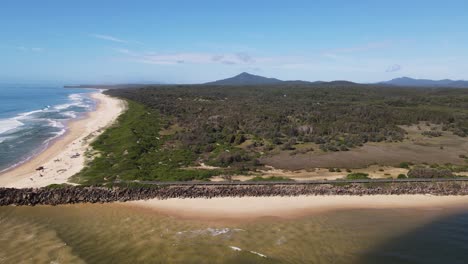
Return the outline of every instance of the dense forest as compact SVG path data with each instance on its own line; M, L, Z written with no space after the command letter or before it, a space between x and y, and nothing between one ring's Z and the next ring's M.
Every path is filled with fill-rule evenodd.
M130 132L140 141L154 142L147 145L138 144L139 152L149 153L155 143L160 150L183 152L184 158L176 167L187 166L197 160L214 166L234 168L238 170L248 170L258 166L258 157L273 150L291 150L298 144L310 142L319 147L321 151L346 151L369 142L387 142L402 141L405 137L405 131L398 126L416 124L422 121L441 125L443 131L463 137L468 136L468 92L463 89L437 89L382 87L366 85L282 85L262 86L219 86L197 85L159 86L128 89L108 90L107 94L129 100L135 106L140 105L146 108L145 112L159 117L153 126L146 118L138 117L134 125L146 122L145 129L131 128ZM145 166L135 165L134 170L146 171ZM184 179L205 178L198 175L183 177Z
M177 124L185 129L177 135L177 139L194 149L198 148L203 149L214 143L237 145L249 138L255 139L267 148L272 144L290 144L294 142L314 142L323 146L325 150L345 150L368 142L399 141L404 138L404 131L397 126L413 124L423 121L444 125L444 129L460 136L466 136L468 132L468 94L465 90L419 89L357 87L261 87L257 86L245 87L170 86L166 87L120 90L111 90L110 94L142 103L170 118L172 124Z

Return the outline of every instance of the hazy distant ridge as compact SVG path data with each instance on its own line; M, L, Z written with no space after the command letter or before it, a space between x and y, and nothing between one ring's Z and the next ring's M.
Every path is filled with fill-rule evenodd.
M468 81L460 80L452 80L448 79L440 80L418 79L415 79L407 77L403 77L399 78L396 78L389 81L379 83L382 84L392 85L399 86L404 86L427 87L445 87L464 88L468 88Z
M220 85L218 86L227 85L235 86L250 85L275 85L279 84L288 85L318 85L347 86L357 85L359 83L356 83L344 80L338 80L329 82L317 81L313 82L300 80L289 80L285 81L274 78L269 78L244 72L233 77L202 84L203 85ZM468 81L462 80L453 80L447 79L439 80L419 79L415 79L407 77L401 77L386 81L375 83L372 85L387 85L407 87L437 87L468 88ZM65 88L91 88L110 89L133 88L137 88L147 86L164 85L161 83L154 83L150 84L120 84L110 85L96 84L74 85L66 85Z

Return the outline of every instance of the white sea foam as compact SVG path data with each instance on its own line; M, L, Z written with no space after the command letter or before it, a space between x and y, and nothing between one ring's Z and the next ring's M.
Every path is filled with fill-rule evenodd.
M47 122L49 122L49 124L51 127L58 128L64 128L64 124L56 120L52 119L46 119Z
M67 112L63 112L62 114L70 118L76 118L77 116L78 115L74 112L70 111L65 111Z
M264 254L254 251L247 251L250 253L258 256L263 258L267 258L268 257ZM240 251L238 252L242 251L242 249L238 247L234 246L230 246L228 247L235 251Z
M71 94L63 104L53 105L46 105L31 111L20 113L15 116L3 119L0 119L0 144L4 145L10 152L6 153L11 157L18 156L15 164L0 164L0 172L2 172L22 164L42 151L54 140L63 135L67 129L65 126L67 120L77 118L80 113L92 110L95 102L86 94ZM46 136L45 140L41 142L36 142L31 145L31 149L29 153L19 153L15 154L16 147L29 140L33 139L37 133L43 133L44 131L47 134L36 135L42 137ZM45 130L41 129L37 130L38 126L52 128ZM75 111L71 110L77 107L82 109ZM7 163L13 163L11 160Z
M238 247L233 246L229 246L232 250L237 251L242 251L242 249Z
M58 105L54 106L54 109L59 110L63 110L73 106L84 107L88 108L88 105L84 103L85 97L81 94L72 94L68 96L68 97L71 102L69 103Z
M225 235L229 236L236 232L244 231L246 231L242 229L218 228L205 228L207 229L192 230L186 231L181 231L176 233L179 235L187 234L196 235L207 235L216 236Z
M259 256L263 258L267 258L267 256L263 254L253 251L248 251L251 253Z
M59 131L55 132L53 137L49 138L46 140L44 142L45 147L47 147L50 141L51 141L63 135L66 131L66 129L62 129Z
M21 113L19 114L15 117L13 118L19 120L28 118L34 114L37 113L45 111L43 110L33 110L35 111L24 112L26 113Z
M9 118L11 119L6 119L0 120L0 134L4 133L5 132L10 131L23 125L24 125L23 123L14 118Z

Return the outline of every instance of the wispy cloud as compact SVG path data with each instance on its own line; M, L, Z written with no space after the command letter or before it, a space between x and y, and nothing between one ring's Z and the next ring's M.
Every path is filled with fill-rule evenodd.
M126 49L113 49L117 52L128 56L128 59L132 61L150 64L171 65L188 63L186 64L213 64L236 65L250 65L255 63L257 61L249 54L244 52L236 53L217 54L207 53L188 52L186 53L165 53L141 52L137 52Z
M239 60L245 63L251 63L255 62L254 58L248 54L243 52L235 54L238 60Z
M400 71L402 68L402 66L398 64L395 64L390 66L386 69L386 73L387 71L388 73Z
M128 41L109 35L97 34L91 34L92 37L99 39L111 41L119 43L128 43Z
M35 47L31 47L20 46L16 47L16 49L24 52L41 52L45 50L43 48Z

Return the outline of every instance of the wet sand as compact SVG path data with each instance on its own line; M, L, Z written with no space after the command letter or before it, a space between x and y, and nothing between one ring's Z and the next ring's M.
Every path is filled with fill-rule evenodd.
M286 197L242 197L230 198L232 197L206 199L202 198L186 199L174 199L160 200L154 199L122 203L122 205L152 210L173 216L190 219L211 220L248 220L265 217L275 217L288 219L301 217L307 215L329 211L356 209L422 209L435 210L464 208L464 205L468 204L468 196L442 196L420 195L379 195L357 196L345 196L335 195L333 196L308 196Z

